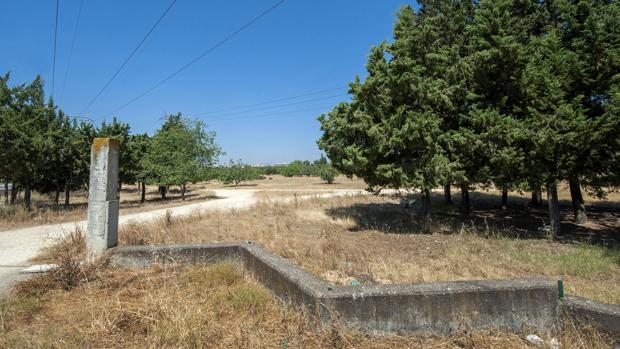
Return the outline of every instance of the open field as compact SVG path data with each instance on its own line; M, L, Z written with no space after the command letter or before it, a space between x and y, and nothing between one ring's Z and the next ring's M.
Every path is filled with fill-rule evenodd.
M350 179L345 176L337 176L332 184L328 184L318 177L307 176L297 177L287 177L280 175L269 175L264 177L266 179L244 182L235 187L234 184L224 184L220 181L209 181L208 183L211 188L220 189L245 189L268 190L276 189L279 190L289 189L302 190L320 190L343 189L365 189L366 185L364 181L356 177Z
M272 175L263 180L254 181L243 183L238 186L226 185L219 181L201 182L189 185L185 201L181 200L180 190L175 187L171 187L166 200L162 200L156 186L146 186L146 202L141 204L139 191L137 186L124 185L120 194L120 213L133 213L168 207L172 207L194 202L215 199L212 189L243 189L281 191L301 190L305 193L316 191L323 191L335 189L364 189L365 185L363 181L357 178L352 180L340 175L332 185L325 184L319 177L286 177L279 175ZM19 205L13 206L0 205L0 231L10 229L37 225L68 222L85 219L87 202L87 194L84 190L70 193L71 201L70 208L66 209L61 205L64 199L61 194L60 205L54 205L52 195L44 195L34 192L32 198L33 208L32 212L28 212ZM288 194L275 194L271 196L283 196Z
M259 284L241 272L239 266L233 263L225 263L204 267L173 267L136 270L114 269L91 265L80 267L65 260L62 269L52 274L41 275L18 285L10 297L0 300L0 347L13 348L22 347L60 348L75 347L103 348L116 347L132 348L153 347L277 348L513 348L534 347L523 339L530 332L512 333L493 331L462 331L445 338L432 337L372 336L344 330L336 323L320 331L310 316L281 303ZM600 348L609 346L611 340L590 329L567 323L559 334L539 334L547 340L556 335L562 348Z
M544 234L536 229L527 233L512 226L512 217L517 211L506 211L505 216L483 217L488 211L473 211L471 217L465 219L447 209L433 216L431 221L422 220L412 211L401 208L396 197L359 195L361 196L301 200L287 203L264 200L251 210L224 211L210 212L163 222L124 226L119 233L120 244L153 244L253 240L329 281L346 284L354 278L363 283L411 283L447 280L494 279L535 276L564 279L567 293L588 297L611 303L620 303L620 250L616 247L609 247L584 241L549 241L543 238ZM576 237L586 236L593 242L598 237L618 238L618 212L611 213L615 221L609 230L598 231L593 228L577 227L574 233ZM597 223L597 219L594 215L591 220L594 227L606 227Z

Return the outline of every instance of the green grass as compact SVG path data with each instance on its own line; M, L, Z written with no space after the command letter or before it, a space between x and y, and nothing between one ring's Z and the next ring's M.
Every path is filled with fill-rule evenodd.
M517 248L509 249L511 256L521 263L529 264L536 268L545 269L556 272L561 275L573 275L585 277L590 277L594 276L601 277L615 273L615 269L620 263L620 251L603 247L591 245L579 245L567 248L563 251L551 251L545 250L529 249L525 246L516 246Z

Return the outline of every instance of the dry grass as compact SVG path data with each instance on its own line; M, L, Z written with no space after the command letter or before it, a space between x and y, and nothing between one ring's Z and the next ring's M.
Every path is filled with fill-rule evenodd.
M433 337L372 336L344 330L336 323L321 330L309 315L280 303L264 288L242 272L238 264L228 262L204 267L187 267L175 266L135 270L125 269L111 269L99 264L62 264L60 270L52 274L40 275L18 285L7 299L0 299L0 348L108 348L112 347L135 348L153 347L180 348L456 348L521 348L532 346L523 339L527 333L511 333L496 331L462 331L446 338ZM567 323L559 334L539 333L546 340L557 334L562 348L601 348L610 346L610 339L590 328ZM75 238L66 243L70 251L55 257L80 261L74 252L82 253L84 243Z
M436 217L430 222L419 219L415 213L401 209L394 197L355 196L324 199L310 199L286 203L264 200L251 210L209 211L182 218L172 217L172 221L123 226L119 235L121 244L153 244L253 240L306 269L332 282L347 284L353 277L363 283L413 283L450 280L493 279L539 276L564 279L567 293L583 296L610 303L620 303L620 251L616 248L608 248L587 244L570 244L537 239L521 239L500 235L494 228L475 225L464 226L462 221Z
M50 196L33 193L32 203L33 207L30 213L20 205L8 206L0 204L0 231L11 229L38 225L60 223L86 219L87 198L85 191L71 193L71 206L65 210L62 205L63 197L59 206L55 206ZM162 202L156 186L147 186L146 202L141 204L139 191L133 187L124 186L120 195L120 214L134 213L188 204L193 202L214 199L215 195L205 183L199 183L189 186L189 191L186 195L186 200L182 201L179 191L173 187L166 200Z
M211 188L222 189L246 189L269 190L275 189L280 190L292 189L301 190L314 190L318 189L322 190L341 189L365 189L366 185L364 181L356 177L350 179L345 176L340 176L336 177L334 183L330 184L326 183L318 177L307 176L297 177L287 177L280 175L268 175L264 179L242 183L238 186L224 184L216 180L208 182Z
M302 190L304 189L296 190L285 190L272 190L258 191L253 194L255 198L260 201L290 201L294 202L296 199L299 200L309 197L319 195L328 195L333 193L339 189L331 190Z
M274 191L273 197L286 195L276 193L282 191L301 191L305 192L320 191L326 191L334 189L365 189L365 183L358 178L350 179L343 176L337 177L335 183L327 185L319 177L286 177L279 175L272 175L263 180L253 181L243 183L238 186L226 185L219 181L200 182L189 186L186 201L181 200L178 188L172 188L165 201L161 200L156 186L147 186L146 203L140 204L140 196L137 186L123 186L120 196L120 207L121 213L133 213L187 204L195 201L213 199L215 194L210 190L219 189L249 189ZM32 192L32 202L33 210L29 212L19 205L13 206L0 205L0 231L17 228L46 224L69 222L84 219L86 214L87 193L83 191L71 192L71 205L67 210L62 207L63 198L61 194L59 207L54 205L52 195L43 195L36 192Z

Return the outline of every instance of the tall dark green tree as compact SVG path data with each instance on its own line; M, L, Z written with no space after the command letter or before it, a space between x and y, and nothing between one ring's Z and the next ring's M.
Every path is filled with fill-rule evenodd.
M565 99L578 102L584 116L581 120L582 137L575 137L567 152L571 155L567 160L566 165L575 215L575 219L579 224L586 221L585 207L581 191L582 182L590 190L600 195L604 195L604 188L619 186L617 161L620 118L613 110L614 98L614 89L620 78L620 2L616 0L609 1L597 0L567 0L555 2L551 8L549 26L558 33L562 47L573 56L567 62L570 66L566 76Z
M53 101L48 106L44 101L43 80L37 76L30 84L19 85L12 88L12 96L9 107L3 114L4 123L7 127L4 133L7 140L7 147L5 151L9 154L7 160L11 178L14 184L23 187L24 193L24 208L31 210L31 194L38 182L46 173L48 161L46 157L49 153L49 149L53 149L53 140L50 133L54 115L52 111Z

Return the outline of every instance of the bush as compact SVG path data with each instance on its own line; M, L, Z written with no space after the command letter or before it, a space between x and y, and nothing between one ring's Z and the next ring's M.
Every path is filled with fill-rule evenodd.
M319 177L323 180L328 184L332 184L334 182L335 178L338 174L338 173L332 166L328 165L324 165L320 167L319 172Z

